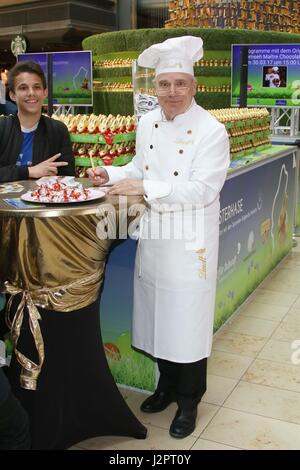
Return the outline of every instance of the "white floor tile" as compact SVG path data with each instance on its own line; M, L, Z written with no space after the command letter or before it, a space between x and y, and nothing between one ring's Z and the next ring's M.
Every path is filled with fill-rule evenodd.
M300 365L292 365L282 364L278 362L273 362L268 360L256 359L241 379L244 381L269 386L292 391L300 392Z
M242 450L237 448L212 441L207 440L199 438L193 446L191 450Z
M293 306L283 318L282 321L285 322L295 323L300 324L300 307L296 308L293 308Z
M219 442L227 445L244 449L255 450L300 450L300 425L295 424L242 412L228 409L222 408L207 427L201 436L201 438Z
M300 424L300 393L283 390L271 387L241 381L228 398L224 404L224 407L259 415L274 418L293 423Z
M254 293L253 300L262 303L281 306L285 307L291 307L296 301L298 297L298 295L297 294L293 294L280 292L275 292L260 288L262 289L256 289L258 290Z
M183 439L176 439L171 437L166 429L148 425L148 434L146 439L136 439L123 437L107 436L99 437L83 441L80 445L82 448L90 450L188 450L193 446L196 441L197 437L193 435L191 435Z
M278 322L262 319L251 317L247 317L238 315L230 324L230 331L240 333L266 338L270 337L278 325Z
M282 318L289 312L289 307L287 307L262 303L253 300L253 301L246 303L244 307L241 309L240 314L242 316L247 316L267 320L278 322L282 320Z
M296 294L299 295L300 293L300 284L296 282L297 275L296 277L295 275L291 281L290 281L286 279L284 280L267 279L261 286L262 289L264 289L277 292L286 293Z
M275 339L281 341L288 341L292 342L298 339L300 339L300 323L284 322L282 322L277 328L274 333L271 339Z
M271 361L285 363L291 365L293 365L292 359L292 355L295 350L291 347L293 342L289 341L281 341L271 338L264 347L258 355L258 359L265 359Z
M237 331L231 332L231 327L225 331L219 334L213 342L213 350L226 352L243 356L256 357L259 352L267 341L267 338L245 334L235 332Z
M208 361L208 374L216 375L233 379L240 379L245 372L249 366L253 362L253 358L219 351L213 350L212 355Z
M237 380L214 375L208 374L207 381L207 391L202 398L202 402L217 405L219 406L223 404L225 400L229 395L237 384L238 382Z

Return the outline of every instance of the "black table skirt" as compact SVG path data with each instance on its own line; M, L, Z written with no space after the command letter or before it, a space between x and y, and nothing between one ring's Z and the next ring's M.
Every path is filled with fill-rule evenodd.
M42 318L40 324L45 346L45 359L39 379L36 391L22 389L19 382L20 366L14 356L8 374L13 390L29 414L31 425L32 449L65 449L85 439L97 436L128 436L140 439L146 438L147 430L137 419L128 407L119 391L109 370L102 344L99 317L99 300L89 306L76 311L64 313L38 308ZM18 345L18 349L33 360L37 360L33 339L26 320L22 329ZM12 308L18 304L16 300Z

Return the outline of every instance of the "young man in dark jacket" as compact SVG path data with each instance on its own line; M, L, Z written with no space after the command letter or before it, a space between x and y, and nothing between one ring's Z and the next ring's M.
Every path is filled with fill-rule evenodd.
M7 182L27 179L31 178L36 179L44 176L65 175L75 175L74 159L67 127L61 122L42 115L42 106L47 93L46 80L42 69L37 63L28 61L18 63L10 70L8 82L11 99L15 101L18 108L17 116L0 116L0 182Z

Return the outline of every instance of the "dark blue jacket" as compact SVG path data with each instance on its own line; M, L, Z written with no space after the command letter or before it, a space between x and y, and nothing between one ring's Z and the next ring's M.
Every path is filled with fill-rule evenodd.
M61 157L56 161L68 161L68 166L58 167L58 175L66 175L75 176L75 169L74 158L72 152L72 148L67 127L60 121L42 115L34 135L33 144L33 156L32 165L35 165L53 156L58 153L61 153ZM23 140L19 119L17 115L11 116L0 116L0 182L6 182L24 180L28 179L29 175L27 166L17 166L16 162L21 151Z

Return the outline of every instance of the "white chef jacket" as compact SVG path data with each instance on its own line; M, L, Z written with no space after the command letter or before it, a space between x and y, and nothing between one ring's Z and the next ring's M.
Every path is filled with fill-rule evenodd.
M155 357L171 361L185 363L194 362L209 356L211 351L217 271L219 231L219 193L224 183L229 163L229 141L225 127L193 100L187 111L178 115L171 121L167 121L162 110L158 108L142 117L138 126L136 144L136 154L131 163L123 167L106 167L112 184L124 178L143 179L147 208L140 224L140 236L136 258L134 284L133 346L143 350ZM188 208L184 213L190 223L200 213L201 227L197 225L200 234L191 245L189 237L194 233L189 222L187 230L183 221L183 208L186 204ZM172 232L166 240L162 234L167 232L170 227ZM180 231L181 239L177 238Z

